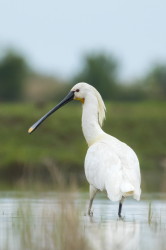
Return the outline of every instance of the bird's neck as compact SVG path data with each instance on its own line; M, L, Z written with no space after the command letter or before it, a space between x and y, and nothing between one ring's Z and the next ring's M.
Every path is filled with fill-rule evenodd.
M99 124L98 117L98 102L96 97L94 96L88 96L86 97L83 105L82 122L82 127L83 133L88 145L90 146L91 145L99 139L104 133Z

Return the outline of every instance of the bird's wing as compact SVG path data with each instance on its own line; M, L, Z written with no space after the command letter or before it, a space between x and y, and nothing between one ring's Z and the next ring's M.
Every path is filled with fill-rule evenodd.
M85 160L85 172L88 182L101 191L106 189L108 194L109 198L114 201L119 200L122 196L120 189L120 187L122 179L122 170L120 160L116 154L113 151L109 150L109 148L107 144L100 142L94 144L88 149L87 154Z
M125 159L125 156L123 156L126 152L121 153L121 155L117 154L116 148L110 146L110 144L105 141L101 141L94 144L88 149L87 154L85 160L85 172L88 182L97 188L97 189L102 190L106 189L109 198L113 201L119 200L124 194L131 191L137 193L137 197L133 197L139 200L140 190L140 177L139 170L137 165L134 161L134 157L131 162ZM130 163L134 163L136 166L130 165ZM119 148L117 151L119 152ZM122 160L122 156L124 157Z
M121 190L124 194L128 195L127 193L130 188L132 192L132 186L133 188L133 197L138 200L140 199L141 190L140 187L141 179L139 162L137 156L133 150L126 144L120 141L116 138L111 136L108 136L106 142L108 145L108 146L111 151L113 150L120 160L122 169L122 174L123 172L122 179Z

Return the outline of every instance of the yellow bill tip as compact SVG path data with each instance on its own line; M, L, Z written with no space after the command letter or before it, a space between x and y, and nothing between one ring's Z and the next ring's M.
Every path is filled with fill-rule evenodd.
M33 129L33 127L30 127L28 131L29 134L32 133Z

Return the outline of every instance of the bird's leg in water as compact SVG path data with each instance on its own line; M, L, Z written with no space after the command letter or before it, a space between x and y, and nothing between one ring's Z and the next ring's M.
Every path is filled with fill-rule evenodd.
M90 190L89 188L90 194L90 200L89 204L88 213L89 216L93 216L93 212L91 210L92 204L95 196L97 192L97 190L94 186L90 185Z
M119 203L119 207L118 214L119 218L122 218L121 213L122 209L122 205L125 198L123 195Z

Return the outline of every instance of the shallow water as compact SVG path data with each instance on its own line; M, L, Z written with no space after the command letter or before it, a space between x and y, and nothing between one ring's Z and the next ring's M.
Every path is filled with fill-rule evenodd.
M45 244L39 241L43 234L44 223L49 223L49 230L47 227L47 234L50 233L53 228L54 221L50 219L50 214L61 213L62 208L67 211L68 209L68 203L72 203L73 208L78 212L79 219L81 230L92 248L93 249L139 249L166 249L165 245L166 241L166 194L162 193L150 194L144 194L140 202L130 199L125 200L122 213L124 217L123 220L119 220L117 215L118 207L118 203L112 203L103 195L97 195L93 205L93 217L91 218L85 215L88 205L88 193L68 193L44 192L32 194L33 193L17 192L0 192L0 249L20 250L25 249L32 249L32 246L28 246L22 245L33 239L31 243L35 241L34 236L37 232L38 237L38 241L34 243L39 249L60 249L50 245L48 237ZM33 226L27 229L28 240L22 241L21 237L26 237L22 232L29 223ZM44 244L41 248L40 244Z

